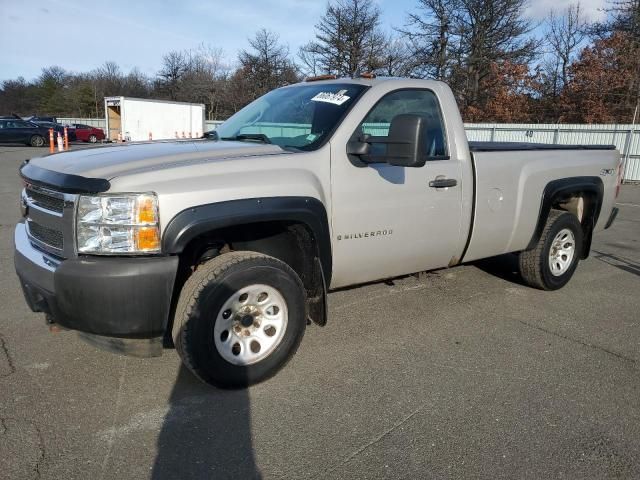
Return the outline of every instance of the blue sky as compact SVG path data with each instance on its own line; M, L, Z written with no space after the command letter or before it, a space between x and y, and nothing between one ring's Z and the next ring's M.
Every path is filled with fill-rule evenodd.
M183 0L175 2L164 0L109 0L102 2L86 0L0 0L0 44L2 48L0 59L0 80L22 76L29 80L36 77L44 66L58 65L70 71L81 72L92 70L108 60L116 61L125 72L136 66L149 75L154 75L160 66L162 55L171 50L195 49L201 44L222 48L228 63L233 64L238 50L247 47L247 38L262 27L278 32L281 42L288 45L292 53L314 36L314 27L326 6L326 0ZM382 27L388 31L404 24L407 12L415 9L418 0L376 0L382 11ZM542 19L551 8L563 9L573 0L531 0L527 13L535 21ZM600 9L607 0L581 0L584 10L592 19L601 17Z

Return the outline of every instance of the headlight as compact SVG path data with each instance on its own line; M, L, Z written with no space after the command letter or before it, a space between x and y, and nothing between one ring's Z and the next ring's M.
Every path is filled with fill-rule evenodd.
M80 196L77 210L76 225L77 246L80 253L106 254L123 254L156 253L160 251L160 242L158 204L156 195L151 193L143 194L125 194L109 196Z

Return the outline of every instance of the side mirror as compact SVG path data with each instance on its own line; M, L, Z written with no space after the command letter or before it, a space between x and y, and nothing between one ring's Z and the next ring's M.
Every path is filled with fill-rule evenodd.
M426 121L424 117L413 114L402 114L394 117L391 123L388 136L382 142L387 144L386 158L386 162L393 166L416 167L421 167L425 165L427 156L424 148L426 144L424 137L426 133Z
M369 154L371 149L370 139L370 135L364 134L353 140L352 140L347 143L347 154L350 155L361 156L365 156Z
M372 136L365 134L352 139L347 144L347 154L359 159L351 161L359 162L359 166L375 163L387 163L394 166L411 167L421 167L425 165L427 156L424 150L426 143L425 138L427 126L425 118L419 115L411 114L401 114L394 117L391 122L388 135L384 137ZM375 147L380 144L380 148Z

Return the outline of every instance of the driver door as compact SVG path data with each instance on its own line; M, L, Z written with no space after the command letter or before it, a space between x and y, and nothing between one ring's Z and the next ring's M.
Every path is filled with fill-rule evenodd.
M436 93L425 89L404 89L391 92L382 97L362 120L353 135L367 134L378 137L388 135L390 125L396 115L417 114L425 117L429 126L426 137L428 160L423 167L403 167L380 163L364 164L346 153L346 145L340 141L332 143L331 175L332 193L332 240L334 263L332 288L447 266L457 254L461 231L462 207L461 183L462 169L460 162L449 158L445 127ZM456 179L457 186L436 189L429 183L438 179Z

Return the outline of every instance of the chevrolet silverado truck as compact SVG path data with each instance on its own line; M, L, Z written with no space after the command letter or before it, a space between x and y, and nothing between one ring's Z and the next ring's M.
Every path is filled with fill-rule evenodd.
M468 142L454 97L447 85L433 80L321 77L271 91L233 115L208 139L124 144L58 153L26 161L19 170L25 185L21 195L22 218L15 228L15 265L28 305L58 327L77 331L95 345L129 355L156 356L173 343L185 365L204 382L230 389L266 380L284 366L298 348L307 325L327 322L327 292L332 289L446 267L511 252L518 253L523 281L542 290L560 289L573 275L580 260L588 256L593 233L610 226L618 211L614 206L620 183L621 157L614 147L484 143Z

